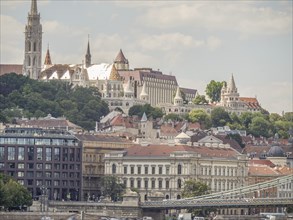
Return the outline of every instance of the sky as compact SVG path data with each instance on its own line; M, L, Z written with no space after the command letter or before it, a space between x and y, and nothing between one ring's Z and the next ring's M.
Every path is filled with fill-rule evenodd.
M293 111L292 34L292 15L293 1L247 1L243 0L227 1L198 0L190 1L113 1L81 0L77 1L59 0L38 0L38 10L41 15L41 23L43 27L43 61L49 44L52 63L57 64L74 64L83 62L89 38L93 64L112 63L121 48L131 68L147 67L161 71L165 74L175 75L178 83L181 87L197 89L200 95L204 95L206 86L211 80L220 81L229 81L233 73L240 97L256 97L263 108L279 114L283 112ZM0 64L22 64L24 57L24 30L31 4L30 0L0 0Z

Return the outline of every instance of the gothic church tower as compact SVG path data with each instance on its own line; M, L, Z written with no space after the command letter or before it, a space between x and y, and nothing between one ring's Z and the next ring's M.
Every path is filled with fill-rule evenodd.
M28 76L33 79L38 79L41 71L42 65L42 26L40 23L40 13L38 13L37 6L37 0L32 0L31 3L31 9L28 15L28 22L25 28L25 53L24 57L23 74Z

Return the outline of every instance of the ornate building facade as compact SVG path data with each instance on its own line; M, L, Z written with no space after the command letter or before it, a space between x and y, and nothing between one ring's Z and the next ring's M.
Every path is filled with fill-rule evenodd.
M25 28L25 50L24 59L23 70L23 74L28 76L33 79L39 79L40 73L41 73L42 63L42 26L40 22L40 13L38 13L37 6L37 0L32 0L31 3L31 9L28 15L28 22Z
M192 145L163 145L133 146L121 152L116 152L106 153L104 158L105 164L105 175L116 175L129 189L137 188L142 201L148 200L149 196L156 192L162 193L166 199L181 199L185 181L191 179L199 180L205 183L210 187L212 192L218 192L236 188L246 184L247 172L248 167L246 156L239 153L228 145L213 143L204 143L200 142Z

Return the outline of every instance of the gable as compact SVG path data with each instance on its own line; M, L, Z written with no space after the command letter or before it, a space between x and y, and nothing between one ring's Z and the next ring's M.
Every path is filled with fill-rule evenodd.
M215 143L222 144L223 142L223 141L211 135L207 135L209 136L206 136L203 138L199 140L198 139L198 143Z

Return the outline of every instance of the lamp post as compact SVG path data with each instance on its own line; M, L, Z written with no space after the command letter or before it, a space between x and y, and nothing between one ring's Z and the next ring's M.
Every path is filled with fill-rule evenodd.
M47 190L48 190L46 186L45 185L41 185L43 186L40 186L41 192L41 206L42 220L46 220L46 208L48 208L48 199Z

